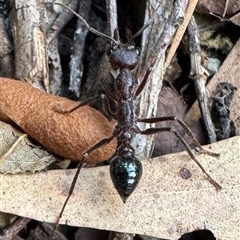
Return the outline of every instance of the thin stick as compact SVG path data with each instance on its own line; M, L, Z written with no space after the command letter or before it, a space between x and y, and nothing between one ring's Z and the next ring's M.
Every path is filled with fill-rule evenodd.
M119 28L118 27L117 10L117 4L116 0L107 0L106 3L107 17L108 27L110 34L111 37L114 38L114 33L115 29Z
M1 229L3 233L0 237L1 240L12 240L19 232L22 228L23 229L31 220L32 219L21 217L6 227L2 229Z
M204 72L202 64L200 44L199 35L196 23L194 17L192 16L189 23L188 29L189 37L190 55L191 67L191 71L190 76L193 80L195 88L199 106L201 112L201 116L203 120L204 126L205 129L207 134L208 140L211 143L216 141L216 135L214 127L212 122L209 108L208 97L206 91L205 84L206 82L204 78Z
M47 32L46 41L47 39L47 44L49 45L52 41L59 33L70 20L73 16L73 13L71 12L66 12L64 13L59 15L54 21L51 27ZM77 10L78 0L71 0L71 1L69 4L69 6L72 8L70 9ZM59 10L56 2L53 6L53 10L57 13L59 13ZM57 6L57 10L56 8Z
M188 25L188 24L198 2L198 0L189 0L188 6L187 8L183 22L179 28L178 29L176 33L171 46L169 50L168 54L166 58L165 65L166 69L168 67L176 51Z
M223 16L223 20L224 19L227 12L227 8L229 3L229 0L226 0L224 8Z
M3 154L0 158L0 163L7 158L8 155L12 154L12 153L16 147L18 147L20 142L25 138L27 138L27 134L24 134L18 137L18 139L13 143L15 144L12 144L10 148L4 153Z

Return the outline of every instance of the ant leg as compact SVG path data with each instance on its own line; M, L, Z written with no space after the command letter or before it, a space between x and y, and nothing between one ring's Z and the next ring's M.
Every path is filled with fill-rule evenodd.
M113 113L110 106L108 97L106 95L102 94L101 96L103 103L103 108L104 110L107 114L115 119L116 119L116 113Z
M204 149L198 141L189 127L181 120L178 117L174 116L167 116L165 117L159 117L147 118L137 119L137 122L152 123L154 123L166 121L177 121L182 128L184 129L187 134L193 141L198 148L205 154L215 157L219 157L219 154L209 151Z
M111 137L103 139L97 143L87 151L84 153L79 165L75 174L69 190L68 196L65 201L63 205L61 210L54 227L53 233L53 237L55 236L56 230L59 225L60 220L62 217L62 215L67 204L74 190L78 177L84 161L91 153L99 148L104 146L111 142L115 137L115 135L114 133Z
M104 80L105 79L102 79L100 80L104 87L106 91L106 95L112 99L116 102L117 100L116 96L114 94L110 88L109 87Z
M77 170L75 174L69 190L68 196L65 201L60 212L60 214L59 214L57 219L55 223L52 235L52 239L54 239L56 234L56 231L59 225L60 220L62 217L62 215L67 204L74 190L77 180L79 174L82 167L84 160L84 156L81 160L79 165L78 166Z
M103 102L103 106L106 113L113 117L115 120L115 113L113 113L110 107L109 101L106 95L102 94L98 96L96 96L94 97L86 100L80 103L76 106L73 108L69 110L64 110L60 108L60 107L56 105L54 106L54 110L61 114L65 114L70 113L78 109L79 108L89 104L99 98L101 98Z
M57 105L54 106L54 110L59 113L64 114L70 113L78 109L79 108L89 104L93 102L94 101L96 101L96 99L101 98L101 95L97 95L99 96L95 96L84 101L79 103L78 105L69 110L65 110L61 109L62 108Z
M153 18L151 18L137 33L136 32L132 38L132 40L136 39L140 34L142 34L143 31L153 22Z
M221 190L222 187L213 179L212 178L206 171L196 158L193 153L191 149L184 139L181 136L177 130L172 127L167 127L163 128L149 128L145 130L142 130L138 133L148 135L154 134L165 131L172 132L176 135L176 136L182 143L186 149L191 158L192 158L205 175L209 181L217 190Z
M134 94L134 98L133 96L134 99L141 93L145 86L149 76L152 70L152 68L148 68L146 73L142 81L136 90Z

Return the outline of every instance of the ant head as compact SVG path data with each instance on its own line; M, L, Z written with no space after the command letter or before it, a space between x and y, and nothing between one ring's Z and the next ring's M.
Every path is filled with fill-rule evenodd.
M69 10L70 11L80 19L85 25L88 29L88 30L97 35L106 39L107 40L112 42L112 46L109 52L109 57L112 68L116 70L120 68L127 68L131 70L135 68L137 64L140 51L134 46L130 44L122 44L117 40L115 40L120 38L115 34L119 31L116 30L114 34L116 39L104 34L89 26L89 24L77 13L69 7L64 4L56 2L55 1L54 5L59 5ZM128 30L128 37L132 42L146 27L150 24L148 24L132 37L131 38Z
M133 192L137 186L141 178L142 174L142 165L140 161L134 156L130 155L131 156L123 156L117 155L112 158L110 165L110 170L111 178L116 189L123 201L125 203L127 199Z
M135 68L138 62L138 60L140 52L135 46L127 44L113 44L109 51L108 52L110 63L113 69L115 70L123 68L128 68L131 70Z

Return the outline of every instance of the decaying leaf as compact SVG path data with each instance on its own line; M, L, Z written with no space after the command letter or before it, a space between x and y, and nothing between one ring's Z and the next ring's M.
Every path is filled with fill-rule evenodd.
M14 122L30 136L36 140L49 150L56 154L68 159L79 161L81 159L84 153L91 147L101 140L112 135L113 127L111 123L98 111L88 106L84 106L68 114L61 114L56 110L70 110L79 104L75 102L62 97L50 95L19 81L5 78L0 78L0 120L11 122ZM103 161L111 157L115 151L116 145L116 140L114 140L107 145L93 152L86 160L87 163L94 163Z
M187 106L181 98L175 91L168 87L163 87L161 90L159 97L158 105L158 109L157 116L177 116L181 119L182 119L186 111ZM154 156L158 156L174 152L179 152L185 150L182 144L178 144L177 142L178 140L175 135L171 132L162 132L154 136L155 142ZM173 127L179 131L182 134L183 130L179 124L174 121L166 121L164 122L160 122L156 124L156 127ZM187 137L186 140L187 142Z
M12 174L25 172L30 171L32 172L44 170L49 165L57 160L54 156L45 150L40 147L36 146L27 138L27 134L21 132L10 125L0 121L0 173L12 173Z
M209 13L220 18L222 20L227 20L232 22L237 25L240 25L240 16L239 12L240 8L240 4L239 0L227 0L229 1L224 0L212 1L204 0L200 0L198 3L196 10L201 13Z
M124 205L120 199L110 179L108 166L82 169L73 194L62 216L61 223L76 226L82 226L121 232L136 233L168 239L179 239L182 234L198 229L210 229L217 239L231 240L240 238L240 167L239 163L240 155L240 136L232 138L209 145L206 149L220 153L220 158L218 159L202 154L198 155L198 159L211 176L221 184L222 190L218 191L212 186L186 152L171 154L143 162L144 170L142 180L134 193ZM12 213L46 222L55 222L70 187L75 170L55 170L36 174L12 175L2 175L2 185L0 191L0 211ZM183 178L180 173L182 169L187 169L191 174L191 178Z

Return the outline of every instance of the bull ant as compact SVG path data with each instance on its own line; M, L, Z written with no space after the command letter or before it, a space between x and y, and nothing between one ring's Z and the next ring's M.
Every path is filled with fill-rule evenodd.
M116 189L124 203L133 192L137 186L142 176L142 165L138 158L136 158L134 149L130 143L133 134L143 134L147 135L154 134L165 131L173 132L182 143L191 157L201 169L209 181L219 191L221 187L205 170L197 160L189 146L177 131L173 127L155 128L150 128L142 130L137 126L137 122L150 123L154 123L172 120L177 121L184 130L193 140L196 146L204 153L213 156L217 156L217 154L204 150L191 131L181 120L174 116L147 118L137 118L134 112L133 102L138 95L142 92L151 71L150 68L135 92L134 85L135 82L131 72L137 65L139 56L139 50L133 45L128 43L124 44L120 43L119 38L117 33L114 39L90 27L86 21L79 15L71 9L63 4L57 3L71 11L84 22L88 30L112 42L112 45L108 53L109 59L112 69L118 70L118 74L115 80L115 93L111 91L104 81L102 79L102 82L106 90L106 95L101 95L103 102L105 111L117 121L117 124L114 129L112 136L102 140L85 152L74 178L67 198L63 206L57 222L58 224L65 207L74 189L82 164L89 154L95 150L107 144L116 137L118 141L117 148L115 154L110 160L110 173L112 181ZM69 111L62 111L59 113L69 113L86 104L90 103L95 97L84 102ZM116 104L116 112L113 113L109 104L109 99L112 99ZM141 31L145 30L144 26ZM136 37L135 34L132 39Z

